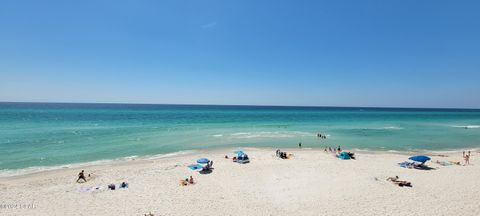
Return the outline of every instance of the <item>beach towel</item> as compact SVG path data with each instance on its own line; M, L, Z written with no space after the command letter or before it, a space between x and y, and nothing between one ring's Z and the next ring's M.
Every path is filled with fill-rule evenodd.
M189 165L188 168L192 169L190 170L203 169L203 166L199 164L191 164L193 165Z
M418 166L415 162L411 162L405 161L404 162L398 163L400 167L407 168L413 168L417 166Z
M92 187L83 187L78 190L80 192L95 192L102 191L103 189L103 187L101 186L94 186Z
M338 155L338 159L339 158L343 160L347 160L351 158L349 154L346 152L342 152Z
M412 164L412 163L405 161L397 164L399 165L399 166L404 168L408 168L413 165Z
M452 165L452 163L448 161L437 161L436 163L441 165L444 166L448 166Z

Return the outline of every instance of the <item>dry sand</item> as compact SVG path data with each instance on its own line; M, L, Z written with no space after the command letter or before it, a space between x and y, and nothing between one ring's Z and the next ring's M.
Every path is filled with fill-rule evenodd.
M244 148L252 162L248 164L239 164L223 158L225 154L233 155L232 149L202 151L172 157L151 159L139 159L132 161L78 168L69 168L13 177L0 178L0 215L143 215L149 212L157 215L480 215L480 166L474 165L478 152L473 153L470 166L442 166L431 162L427 163L433 170L420 170L401 168L396 164L409 158L407 154L379 152L356 152L357 160L340 160L322 150L300 149L287 149L286 151L295 155L293 159L282 160L275 156L275 149ZM208 157L214 161L214 171L210 174L202 174L189 170L186 166L193 163L200 157ZM101 186L105 189L109 183L129 182L129 188L112 191L80 192L81 188ZM396 175L412 183L414 187L400 187L386 181L387 177ZM75 183L77 173L83 168L88 173L93 173L93 178L86 183ZM445 153L449 157L432 156L432 161L441 160L461 161L462 157L461 152ZM180 187L179 181L192 175L197 184Z

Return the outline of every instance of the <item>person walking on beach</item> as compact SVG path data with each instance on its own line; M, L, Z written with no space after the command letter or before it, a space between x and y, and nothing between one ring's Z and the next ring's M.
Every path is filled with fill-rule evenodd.
M76 182L78 183L81 178L84 182L88 182L87 181L84 174L84 170L83 170L78 174L78 178Z
M463 152L463 155L465 162L464 166L465 165L469 165L469 161L471 153L470 152L469 150L468 154L465 154L465 152Z

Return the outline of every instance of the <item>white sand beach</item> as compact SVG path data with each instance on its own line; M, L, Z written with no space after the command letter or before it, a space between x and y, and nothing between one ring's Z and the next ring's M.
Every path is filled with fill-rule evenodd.
M471 166L452 165L443 166L433 162L437 160L446 161L462 161L462 152L450 152L440 156L431 153L432 161L427 163L433 170L422 170L402 168L396 164L407 159L411 154L379 152L356 152L357 160L341 160L319 149L281 149L295 155L292 159L280 159L275 156L275 149L242 148L250 157L251 162L247 164L239 164L224 158L225 153L232 157L234 149L223 149L199 151L189 154L163 158L137 160L77 168L70 168L12 177L0 177L0 215L143 215L150 212L156 215L480 215L480 166L475 164L478 152L472 152ZM214 161L212 173L203 175L186 167L202 157L206 157ZM410 181L414 187L400 187L386 180L388 176L397 176L402 180ZM82 168L87 173L92 173L92 177L87 183L75 183L77 175ZM107 185L111 183L119 184L124 181L129 183L128 189L107 190ZM195 178L196 184L181 187L179 181L191 175ZM100 186L104 189L96 191L83 191L82 189Z

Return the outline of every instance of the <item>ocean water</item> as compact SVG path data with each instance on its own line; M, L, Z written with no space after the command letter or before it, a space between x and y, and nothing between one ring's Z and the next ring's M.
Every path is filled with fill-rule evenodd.
M147 156L189 150L225 147L296 147L300 141L304 147L342 146L344 148L408 151L417 150L445 150L465 148L475 148L480 146L480 110L442 109L357 108L315 107L279 107L233 106L165 105L87 104L27 103L0 103L0 168L3 172L28 168L60 166L64 165L139 156ZM328 139L317 139L317 132L326 135Z

